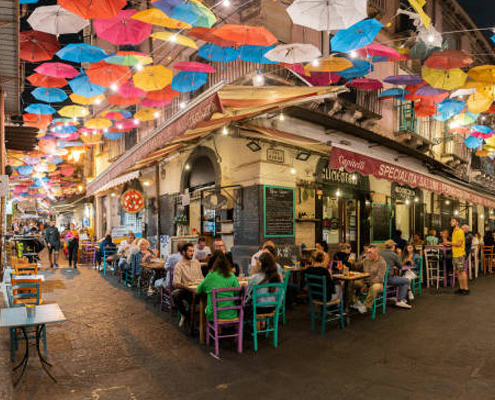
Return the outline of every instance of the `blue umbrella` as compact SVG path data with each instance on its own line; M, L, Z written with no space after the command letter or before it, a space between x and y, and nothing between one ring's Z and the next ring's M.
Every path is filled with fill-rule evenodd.
M104 59L107 55L104 50L99 47L92 45L84 43L72 43L67 45L56 53L57 56L63 60L79 63L87 62L91 63L98 62Z
M52 121L52 123L64 123L66 122L71 123L73 122L71 118L54 118Z
M353 67L347 69L343 71L338 72L338 75L342 76L345 79L350 79L362 77L368 74L374 70L373 65L367 61L358 59L354 59L356 60L352 60Z
M263 46L249 45L246 45L239 47L238 52L239 50L241 60L261 64L276 64L279 62L272 61L264 57L265 54L276 46Z
M54 114L56 111L54 108L46 104L38 103L33 103L24 109L26 112L35 114L44 115Z
M224 47L213 44L206 44L199 48L198 55L203 58L209 61L222 62L226 63L237 60L239 57L239 53L236 49L229 47Z
M393 88L382 91L378 96L379 99L386 98L400 98L407 94L411 93L410 92L404 89L398 88Z
M376 36L383 26L380 22L375 19L366 19L358 22L347 29L339 30L331 40L331 49L335 52L349 52L360 48L372 43Z
M36 99L50 103L62 102L68 98L64 90L57 88L49 88L39 87L34 89L31 93Z
M111 140L118 140L123 137L124 133L122 132L118 132L111 131L107 132L104 132L103 134L106 139Z
M191 92L198 89L206 83L208 74L201 72L185 71L181 71L174 77L171 86L173 90L180 92Z
M63 162L64 160L62 158L55 156L53 156L49 158L48 161L53 164L59 164Z
M437 109L440 114L444 117L447 117L444 121L460 113L465 109L466 105L464 102L451 99L446 99L438 104Z
M492 132L492 129L489 127L485 125L482 125L476 124L471 126L471 130L473 131L487 134Z
M76 126L70 125L66 126L62 125L58 125L53 128L53 129L54 132L58 133L69 134L77 131L78 130Z
M175 7L183 3L183 0L161 0L154 3L153 2L153 7L159 9L169 16L171 15Z
M24 165L17 167L17 171L18 171L20 175L25 176L30 175L33 171L33 167L30 165Z
M483 144L483 139L479 139L471 135L463 141L468 148L473 149L477 148Z
M38 3L39 0L19 0L19 4L34 4Z
M104 93L106 89L104 87L94 84L90 82L88 77L85 73L81 73L81 74L77 76L73 79L69 81L69 85L74 93L86 97L92 97L100 95Z

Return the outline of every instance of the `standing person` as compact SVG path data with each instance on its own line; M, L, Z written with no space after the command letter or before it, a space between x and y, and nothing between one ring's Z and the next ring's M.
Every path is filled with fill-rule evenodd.
M202 237L200 237L197 244L194 248L194 253L193 258L198 260L200 263L203 262L207 262L209 257L210 255L211 257L211 250L206 244L206 239Z
M68 231L65 237L67 242L69 257L69 267L74 267L72 268L77 269L78 248L79 246L79 234L75 227L74 223L70 223Z
M451 244L452 248L452 260L454 271L456 272L459 284L459 289L454 292L457 294L466 295L470 293L468 286L467 279L467 275L464 269L464 257L466 254L466 247L465 234L463 230L459 227L459 221L455 218L451 218L451 225L454 229L452 235L452 240Z
M60 247L60 233L56 226L56 222L54 219L45 230L45 241L47 245L50 265L50 269L54 267L58 268L58 255Z

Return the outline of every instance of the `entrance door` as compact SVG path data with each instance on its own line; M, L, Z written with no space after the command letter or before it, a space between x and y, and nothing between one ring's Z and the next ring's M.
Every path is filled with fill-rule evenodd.
M355 253L358 247L358 217L359 213L358 206L358 201L354 199L346 199L334 197L325 197L323 200L323 222L322 239L328 243L330 252L337 251L339 243L349 243Z
M396 229L402 231L402 238L409 240L410 236L410 228L411 224L410 211L410 207L408 204L402 203L397 202L395 210L396 216L395 221Z

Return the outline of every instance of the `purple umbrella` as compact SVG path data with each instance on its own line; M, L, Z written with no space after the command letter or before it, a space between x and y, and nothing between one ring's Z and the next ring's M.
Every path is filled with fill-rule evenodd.
M435 96L449 91L441 89L434 88L429 85L425 85L417 90L415 94L417 96Z
M415 85L419 84L423 82L423 80L421 77L413 75L396 75L394 76L390 76L384 79L384 82L397 85Z

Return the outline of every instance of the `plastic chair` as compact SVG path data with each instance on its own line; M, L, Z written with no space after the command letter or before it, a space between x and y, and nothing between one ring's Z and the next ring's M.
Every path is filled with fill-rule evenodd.
M372 319L374 320L376 316L376 311L377 307L382 307L382 314L385 314L386 310L387 296L387 286L389 270L389 268L387 265L386 273L384 278L383 287L384 288L381 292L377 293L376 297L374 298L372 310Z
M253 315L252 321L254 349L256 352L258 349L258 334L265 333L267 337L271 331L273 333L273 345L276 349L278 345L278 333L279 315L284 289L284 283L273 283L269 284L253 285L252 300ZM256 310L261 307L269 307L274 309L270 313L258 314ZM265 323L267 327L258 329L257 324ZM265 298L273 296L274 300L268 299ZM273 293L269 291L273 289Z
M421 297L422 295L422 289L423 269L423 258L421 258L420 261L419 272L418 270L417 278L413 279L411 283L411 288L413 292L414 295L418 292Z
M111 247L107 246L103 248L103 275L106 275L106 267L109 262L107 259L107 258L111 256L115 256L117 253L117 248L115 247Z
M38 273L38 265L35 263L17 263L19 264L14 264L13 267L14 270L17 275L37 275Z
M328 300L327 296L326 277L318 275L306 275L305 277L308 290L311 314L311 330L315 331L315 320L320 317L321 321L321 334L325 334L325 327L327 322L338 320L342 330L344 328L343 307L343 303L342 299ZM317 313L316 310L317 306L321 307L321 314ZM339 313L337 317L334 316L335 312ZM329 319L328 316L332 316Z
M97 248L96 243L89 241L85 241L87 242L82 242L81 245L80 260L81 264L89 264L94 265L95 263L96 250Z
M219 352L219 340L226 338L236 338L238 353L242 353L243 347L243 321L245 296L243 287L231 287L229 288L213 289L212 294L214 321L207 321L206 334L206 343L209 347L210 338L214 339L215 343L215 354L218 358ZM238 317L233 319L218 319L218 313L225 310L237 310ZM236 333L230 334L220 335L220 327L228 327L237 327ZM222 306L219 304L226 301L232 301L236 302L236 306ZM226 292L234 292L234 294L226 297L219 297Z
M125 275L125 282L126 288L129 284L133 289L135 287L137 290L138 297L139 296L141 295L141 277L140 275L136 275L135 273L137 266L137 253L131 255L131 263L130 268L127 269Z

